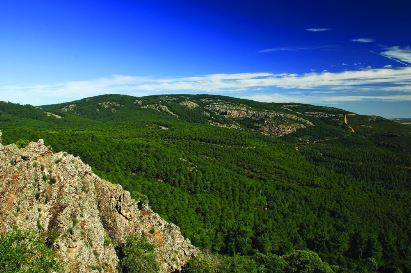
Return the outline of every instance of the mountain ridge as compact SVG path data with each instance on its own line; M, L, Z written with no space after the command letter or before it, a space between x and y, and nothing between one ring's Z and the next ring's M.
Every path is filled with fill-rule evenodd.
M42 138L57 151L66 151L82 158L102 178L119 183L128 191L147 194L151 205L163 218L180 226L183 234L197 247L233 257L237 254L254 257L255 253L282 255L296 249L307 249L317 252L324 261L340 266L342 272L364 272L372 259L380 272L407 271L410 267L410 233L408 227L410 215L411 135L409 127L380 117L359 115L340 109L295 103L284 104L262 103L226 97L202 95L175 95L140 97L110 95L90 98L64 104L37 107L0 103L0 125L4 132L5 143ZM348 121L354 132L344 122L344 114L349 114ZM293 118L279 114L292 114ZM312 125L294 117L309 121Z

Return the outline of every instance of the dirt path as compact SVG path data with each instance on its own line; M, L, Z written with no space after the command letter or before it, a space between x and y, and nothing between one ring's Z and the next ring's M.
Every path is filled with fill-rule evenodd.
M353 133L356 131L348 124L348 120L347 115L346 113L344 116L344 124L345 124L350 128Z

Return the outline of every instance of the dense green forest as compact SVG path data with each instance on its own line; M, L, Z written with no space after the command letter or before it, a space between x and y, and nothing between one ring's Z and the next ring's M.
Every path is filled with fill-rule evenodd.
M288 257L300 250L314 251L337 272L411 272L411 127L378 117L356 115L340 109L300 104L285 104L263 103L218 96L186 95L135 97L115 95L106 95L63 104L38 107L1 102L0 107L0 128L3 132L3 143L42 139L56 151L63 150L81 157L98 175L122 186L140 198L142 193L147 196L151 207L163 217L181 227L182 232L197 246L221 257L249 257L256 266L263 257ZM279 133L271 128L286 128ZM348 119L348 125L343 122L345 115Z

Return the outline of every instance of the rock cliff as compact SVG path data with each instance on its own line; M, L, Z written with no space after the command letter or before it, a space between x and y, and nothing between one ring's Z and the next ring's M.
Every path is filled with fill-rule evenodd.
M113 184L100 178L92 172L91 168L76 157L62 152L54 153L41 140L29 143L25 148L20 149L14 144L0 147L0 232L5 232L16 226L21 229L36 230L49 242L56 251L59 257L67 266L67 272L116 272L119 260L116 254L116 248L122 246L129 235L145 233L151 243L155 245L162 272L172 272L180 269L198 250L186 239L182 235L178 227L165 221L145 204L131 198L130 193L122 189L120 185Z

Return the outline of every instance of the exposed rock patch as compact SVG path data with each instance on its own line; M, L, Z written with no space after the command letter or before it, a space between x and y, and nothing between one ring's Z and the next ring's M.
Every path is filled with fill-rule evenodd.
M186 100L181 102L180 101L180 105L184 106L190 109L193 109L198 107L199 105L196 103L192 101Z
M163 112L178 118L178 115L171 111L167 106L160 104L150 104L140 107L142 108L155 110L159 112Z
M75 104L71 104L66 106L65 106L61 109L63 112L67 112L74 111L77 109L77 105Z
M48 117L52 117L57 119L61 119L63 117L61 116L50 112L46 112L46 113Z
M248 119L252 122L257 131L267 135L278 136L283 136L292 133L301 128L304 128L315 125L310 121L294 114L265 110L255 110L245 105L225 103L217 102L219 103L212 103L205 106L205 109L214 115L221 116L229 120L235 120L235 123L230 122L229 126L221 126L222 122L210 122L211 125L222 127L234 128L238 128L241 126L234 126L231 124L237 124L242 120Z
M141 106L143 104L142 100L139 100L137 98L134 102L135 105Z
M105 102L98 103L98 106L104 109L107 109L114 113L115 112L122 106L120 103L111 101L103 101Z

